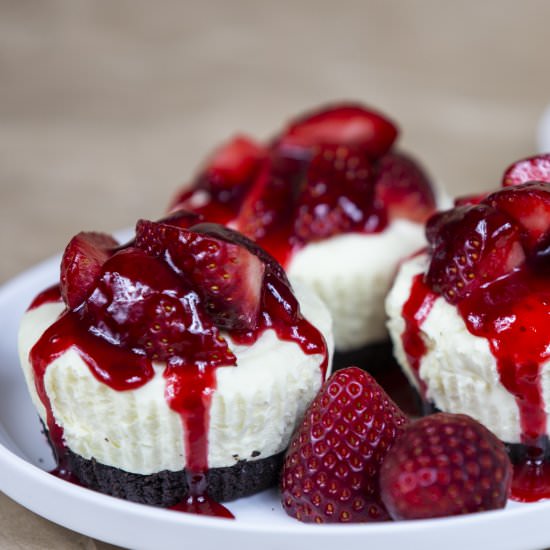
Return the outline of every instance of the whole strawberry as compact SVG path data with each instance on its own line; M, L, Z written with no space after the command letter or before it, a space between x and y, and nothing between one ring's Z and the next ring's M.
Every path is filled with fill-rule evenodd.
M428 416L410 424L388 454L380 472L380 484L382 499L393 519L421 519L463 514L503 508L506 504L512 477L512 468L503 443L489 430L467 415L440 413Z
M363 522L388 520L389 516L380 498L379 487L379 472L380 466L395 439L402 431L407 421L405 416L370 375L355 367L349 367L334 374L325 384L306 412L303 422L293 436L285 458L281 482L282 504L288 514L303 522L327 523L332 522Z

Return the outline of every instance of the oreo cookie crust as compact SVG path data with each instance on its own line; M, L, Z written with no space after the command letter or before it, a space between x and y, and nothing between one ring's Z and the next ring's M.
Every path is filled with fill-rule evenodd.
M138 503L167 507L174 505L188 495L188 487L185 471L163 471L148 475L130 473L98 462L94 459L86 459L67 449L67 459L70 471L88 488L113 496ZM267 458L250 461L242 460L230 467L214 468L207 471L206 475L208 495L217 502L230 501L256 493L273 486L278 483L284 452Z

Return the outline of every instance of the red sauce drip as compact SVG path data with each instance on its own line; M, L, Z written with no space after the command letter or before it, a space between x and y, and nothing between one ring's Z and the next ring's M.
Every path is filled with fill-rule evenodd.
M76 312L67 311L43 333L30 352L30 361L34 371L35 386L40 399L46 409L46 421L50 437L59 459L64 455L63 429L55 422L50 402L45 387L45 376L48 366L56 359L71 348L78 352L89 367L93 375L101 382L118 391L134 389L140 387L153 377L154 373L150 360L144 357L115 346L89 332L86 323L83 323Z
M541 495L550 496L550 465L542 461L541 457L544 453L541 445L547 429L547 418L541 384L541 369L543 364L550 359L547 328L550 324L550 288L547 275L538 273L525 265L520 269L480 289L459 303L458 309L469 331L473 334L487 339L495 359L502 384L515 397L519 412L522 443L532 450L516 468L516 477L514 481L512 495L520 500L538 500Z
M194 475L188 474L187 478L189 489L189 496L185 499L169 508L176 511L225 518L230 519L234 519L234 515L225 507L221 504L213 500L208 496L206 487L207 483L205 474L196 474Z
M31 303L28 309L29 311L47 303L52 303L61 301L61 293L59 284L56 284L46 289L35 297Z
M325 341L321 333L301 315L298 303L291 289L277 277L272 274L266 274L261 323L257 330L245 332L235 332L230 335L234 341L242 345L254 343L263 331L270 328L274 330L280 340L294 342L298 344L306 355L320 354L324 357L321 365L322 379L325 379L328 366L328 354Z
M423 274L417 274L413 280L409 298L405 303L402 309L402 316L405 321L405 329L402 335L402 341L404 350L409 364L414 374L422 394L424 397L426 389L425 384L419 377L420 362L426 352L426 346L421 334L421 326L428 316L435 301L437 296L427 285L424 281Z
M550 498L550 464L547 457L541 459L526 458L521 462L513 465L513 477L511 491L511 499L521 502L535 502L545 498Z
M208 468L208 436L210 403L216 387L215 368L207 366L189 365L182 367L167 367L164 373L166 380L166 387L165 394L166 400L171 409L178 413L181 417L184 431L184 442L187 461L187 469L196 474L205 472Z
M58 459L58 463L57 467L53 470L48 472L58 478L71 483L79 486L83 486L79 479L73 474L68 463L68 461L65 454L62 458Z

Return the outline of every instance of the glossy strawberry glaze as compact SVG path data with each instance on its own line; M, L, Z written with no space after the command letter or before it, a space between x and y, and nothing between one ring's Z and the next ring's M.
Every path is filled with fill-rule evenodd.
M300 188L300 179L303 175L304 167L300 168L299 162L286 159L269 172L262 175L266 180L263 184L259 182L252 188L237 218L233 223L237 229L254 240L262 248L268 251L283 267L288 268L294 254L310 242L322 239L301 236L297 221L302 216L301 224L306 226L321 222L308 213L304 214L301 210L314 212L317 208L327 211L320 219L325 219L327 224L331 223L331 215L338 207L347 212L345 218L351 220L345 229L334 229L332 234L355 233L373 234L382 232L388 225L388 214L383 205L374 203L371 193L358 194L352 198L341 196L342 191L338 185L325 186L322 198L304 199L301 204L296 202L296 189ZM206 215L216 215L214 210Z
M500 379L505 388L515 397L519 413L523 451L521 461L514 466L515 473L512 488L512 498L522 501L534 501L544 498L550 498L550 464L546 455L548 443L546 435L547 421L541 383L541 368L550 358L547 328L550 322L550 287L547 274L537 272L524 264L522 268L479 289L458 303L457 309L470 333L487 339L492 353L496 360ZM427 315L427 306L437 297L424 282L421 274L415 277L409 298L402 309L407 327L402 336L405 349L412 368L417 372L426 349L421 339L421 326Z
M31 310L39 307L47 303L51 303L61 301L61 292L59 284L55 284L43 291L36 296L31 303L28 310Z
M409 364L417 381L422 397L425 397L426 388L425 384L419 375L420 363L422 358L426 352L426 346L421 334L420 327L427 318L435 301L437 296L427 285L422 274L419 274L414 277L409 298L404 305L402 311L402 315L405 322L405 329L402 335L403 347Z
M47 329L31 350L30 355L37 393L46 410L46 422L52 444L55 450L58 466L52 473L64 479L78 483L68 468L62 428L56 423L44 381L48 366L63 353L72 348L81 356L96 379L117 391L128 391L142 386L154 376L152 361L145 356L112 344L90 332L89 326L81 317L78 310L74 311L65 310L54 324ZM173 508L178 510L224 517L232 517L230 512L221 505L211 500L206 493L205 473L208 468L208 438L210 402L216 387L216 366L202 363L196 364L167 366L164 372L166 382L165 397L169 406L180 415L184 427L186 460L186 473L189 486L189 497ZM289 287L277 276L270 274L265 277L264 304L259 327L255 331L229 333L235 342L251 344L257 340L264 330L272 328L280 339L297 343L306 355L320 354L324 357L321 366L324 379L328 363L328 356L324 337L300 313L297 301ZM61 301L59 287L52 287L39 295L31 304L31 310L49 302Z
M399 185L407 181L407 172L400 173L400 179L392 180L391 174L379 174L381 163L362 160L365 165L361 170L356 167L351 179L346 181L346 172L340 169L331 172L331 164L300 151L279 151L275 148L252 184L247 183L246 193L237 195L209 193L205 202L195 208L192 203L180 202L178 207L189 208L209 222L228 224L249 237L275 257L282 266L288 268L294 254L310 242L320 241L331 236L349 233L374 234L383 232L395 216L420 221L416 216L421 216L422 220L435 209L435 198L428 181L413 161L407 161L420 181L414 181L413 189L400 189ZM415 205L410 207L410 212L393 213L397 204L409 204L410 196L414 197ZM388 188L384 200L376 194L378 179ZM202 189L199 180L196 191L188 191L185 196L187 200ZM341 150L350 153L345 146Z

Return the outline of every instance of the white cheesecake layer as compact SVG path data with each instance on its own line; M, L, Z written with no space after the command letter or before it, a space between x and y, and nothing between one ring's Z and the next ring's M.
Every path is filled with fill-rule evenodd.
M447 412L468 414L484 424L502 440L511 443L521 443L521 429L518 405L515 398L501 383L496 360L491 351L488 340L470 333L456 307L450 304L442 297L438 297L425 321L421 326L421 335L426 345L427 351L421 361L418 375L427 387L426 396L437 408ZM398 361L412 383L417 385L416 378L406 358L401 337L405 328L402 312L403 306L409 297L414 276L425 272L427 267L427 255L421 255L403 263L386 301L386 308L388 316L388 327L394 346L394 352ZM542 390L547 415L550 410L550 361L542 366Z
M182 418L167 405L164 395L163 363L154 363L155 377L138 389L119 392L98 381L75 349L69 349L48 366L45 377L45 385L55 419L63 429L66 443L72 451L86 458L133 473L150 474L165 470L179 471L186 466ZM322 384L321 355L306 355L296 343L281 341L273 330L266 330L252 346L235 345L228 337L230 347L237 357L237 367L221 367L216 370L217 386L212 398L210 413L208 464L210 468L230 466L243 459L249 460L266 458L285 449L293 431ZM36 392L29 352L43 333L58 317L65 307L59 302L45 304L26 313L21 324L19 336L20 359L32 399L42 419L46 421L46 411ZM303 314L325 337L331 359L333 350L332 325L330 314L320 299L306 287L297 283L294 287Z
M400 261L426 245L423 225L402 219L392 221L382 232L369 234L353 233L338 235L325 240L308 244L293 255L287 271L292 280L301 280L312 286L328 306L333 317L336 348L341 351L347 351L387 339L386 319L384 300Z

